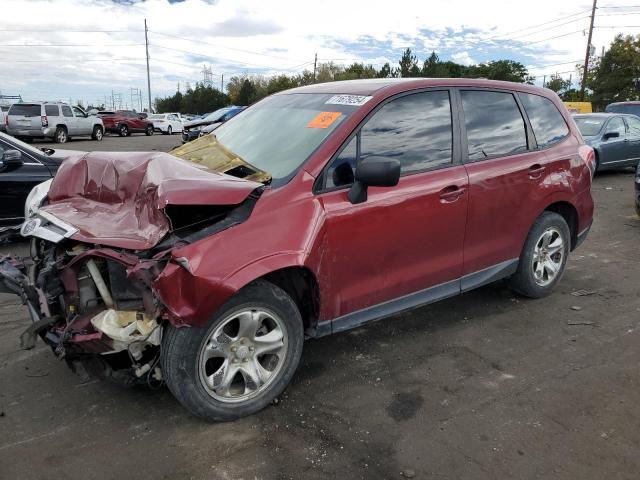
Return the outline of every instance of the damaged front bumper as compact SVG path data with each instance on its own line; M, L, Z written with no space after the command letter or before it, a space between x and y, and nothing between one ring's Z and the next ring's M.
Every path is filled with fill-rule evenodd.
M104 248L91 248L81 244L60 246L38 239L32 239L32 259L21 259L8 256L0 257L0 292L17 294L28 309L32 324L20 336L21 348L34 349L38 335L51 348L58 358L67 362L69 366L85 380L95 377L108 378L127 385L162 381L159 360L165 309L153 291L151 283L164 264L164 260L141 258L131 253Z

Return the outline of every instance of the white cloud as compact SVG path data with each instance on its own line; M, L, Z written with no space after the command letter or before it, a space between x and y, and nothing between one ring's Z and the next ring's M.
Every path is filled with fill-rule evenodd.
M583 58L586 39L579 30L587 28L591 0L540 0L524 14L522 3L505 0L435 0L427 3L410 0L396 0L391 7L386 0L326 0L322 2L301 2L297 0L192 0L171 4L166 0L153 0L127 5L101 0L2 0L2 24L0 28L0 45L15 45L0 47L0 87L5 94L20 93L29 98L96 100L110 94L112 89L128 99L130 86L146 90L143 22L146 17L149 25L152 95L165 95L175 90L177 83L200 81L203 63L212 65L215 80L242 72L278 72L293 73L311 67L315 52L321 59L336 59L337 63L360 60L376 64L389 60L394 64L408 45L424 52L448 50L453 59L462 63L485 60L502 38L516 41L501 45L503 59L510 51L515 56L528 52L535 60L527 62L536 76L574 69L572 62ZM592 41L598 51L609 43L617 32L640 33L640 28L597 28ZM346 46L364 37L391 45L388 51L362 49L358 52ZM596 25L630 25L629 16L617 15L596 20ZM89 45L52 47L18 47L25 44ZM536 28L529 27L577 13L581 14ZM616 0L615 6L636 5L638 0ZM69 33L61 30L89 30L85 33ZM563 65L542 68L538 66L567 62ZM99 30L118 30L100 34Z
M464 52L460 52L452 54L451 56L454 61L463 65L471 65L477 63L477 62L473 60L467 51L462 51Z

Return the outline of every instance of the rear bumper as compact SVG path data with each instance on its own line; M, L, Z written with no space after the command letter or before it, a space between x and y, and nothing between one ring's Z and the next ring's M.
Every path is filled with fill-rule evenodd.
M194 140L198 138L200 134L200 130L196 130L184 131L183 129L182 136L182 142L185 143Z

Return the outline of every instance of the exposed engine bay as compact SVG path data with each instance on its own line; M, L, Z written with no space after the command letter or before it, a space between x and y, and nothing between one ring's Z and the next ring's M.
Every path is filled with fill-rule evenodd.
M20 233L31 240L31 258L0 257L0 291L18 294L27 306L33 323L21 336L22 348L33 348L38 336L83 379L106 378L127 385L142 383L155 387L163 382L159 363L163 328L169 323L184 325L167 306L153 284L170 261L189 270L188 259L171 257L172 250L194 242L245 221L249 216L263 189L261 184L223 175L165 154L130 154L112 159L90 154L63 164L49 191L47 204L31 212ZM101 179L99 185L90 178Z

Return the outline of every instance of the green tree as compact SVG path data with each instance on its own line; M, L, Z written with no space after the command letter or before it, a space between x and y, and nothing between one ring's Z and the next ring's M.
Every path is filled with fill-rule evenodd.
M413 55L411 49L407 48L404 52L399 62L399 77L418 77L420 74L420 70L418 66L417 56Z
M206 86L200 83L196 83L195 89L188 86L184 95L178 91L173 95L168 97L155 99L155 105L156 111L160 113L173 112L202 114L213 111L229 104L229 97L218 90L210 86Z
M253 82L249 79L245 79L242 84L238 94L237 102L234 102L240 105L249 105L254 102L257 98L257 89Z
M500 80L513 82L533 84L535 77L529 75L528 71L524 65L519 62L511 60L499 60L495 61L491 61L468 67L466 76L470 78L485 78L495 80Z
M592 101L599 109L612 102L632 100L638 99L640 82L640 35L635 37L618 34L603 56L595 59L588 73L587 80L587 85L592 91Z
M556 93L561 96L571 88L571 81L568 79L564 80L560 75L555 74L550 77L549 81L548 81L545 86Z

